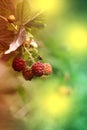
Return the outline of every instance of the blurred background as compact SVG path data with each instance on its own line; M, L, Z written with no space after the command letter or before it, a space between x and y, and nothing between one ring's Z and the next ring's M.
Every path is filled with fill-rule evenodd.
M37 33L37 36L41 44L40 43L40 48L39 50L41 55L45 61L51 63L53 68L53 75L47 78L37 79L28 83L23 84L29 92L28 96L30 101L29 101L28 105L30 109L29 113L26 115L26 119L29 126L29 129L34 130L86 130L87 128L87 123L86 125L87 119L87 74L87 1L85 0L38 0L39 2L39 7L42 9L46 10L46 24L47 24L46 28L42 30Z
M33 2L32 7L35 8L39 8L45 11L45 15L46 27L43 29L35 32L35 36L38 40L40 45L39 50L40 54L43 58L45 62L49 62L53 68L53 74L48 77L42 77L39 79L35 79L31 81L25 81L21 76L17 76L17 79L14 79L17 81L18 91L16 94L10 95L6 95L6 98L14 117L21 119L25 122L29 130L87 130L87 1L85 0L37 0L36 4L34 0L30 0ZM14 75L13 77L15 77L15 73ZM12 80L8 82L12 82Z

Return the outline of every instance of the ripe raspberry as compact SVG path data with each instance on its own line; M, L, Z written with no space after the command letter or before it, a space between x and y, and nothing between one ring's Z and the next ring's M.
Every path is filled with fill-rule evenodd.
M25 67L22 72L23 76L25 80L30 80L34 77L33 76L32 70Z
M44 71L44 67L43 63L39 62L36 62L32 67L32 71L35 76L42 76Z
M14 70L20 72L22 69L23 71L23 69L25 66L25 61L21 58L15 58L13 61L12 66Z
M44 63L44 75L48 75L52 74L52 66L48 63Z

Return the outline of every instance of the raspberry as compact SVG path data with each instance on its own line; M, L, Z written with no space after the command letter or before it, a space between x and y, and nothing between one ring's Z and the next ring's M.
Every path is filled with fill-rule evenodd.
M22 72L23 76L25 80L30 80L34 77L33 76L32 70L25 67Z
M36 62L36 63L32 65L32 71L35 76L42 76L44 71L44 67L43 63L39 62Z
M52 74L52 66L48 63L44 63L44 75L48 75Z
M22 69L23 71L23 69L25 66L25 61L21 58L15 58L13 61L12 66L14 70L20 72Z

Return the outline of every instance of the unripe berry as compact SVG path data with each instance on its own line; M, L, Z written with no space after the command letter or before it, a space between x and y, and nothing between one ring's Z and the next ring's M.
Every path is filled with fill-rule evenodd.
M10 15L7 19L9 22L10 23L16 22L15 21L16 19L14 15Z
M25 40L23 43L24 46L26 47L30 47L30 45L29 41Z
M48 75L52 74L52 66L48 63L44 63L44 75Z

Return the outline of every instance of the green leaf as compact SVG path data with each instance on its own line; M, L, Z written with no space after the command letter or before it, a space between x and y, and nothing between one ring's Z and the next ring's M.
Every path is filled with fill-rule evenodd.
M30 18L31 10L29 2L29 0L19 0L19 3L17 4L16 11L16 16L18 21L20 21L20 24L24 25Z
M44 28L45 26L44 21L43 17L44 19L43 12L37 11L39 12L37 12L32 16L31 16L30 20L24 25L30 28L32 27L37 28Z
M31 28L32 27L39 28L43 28L44 27L43 20L43 16L41 11L39 11L33 10L32 5L31 7L32 4L33 3L28 0L19 0L21 1L17 4L16 13L17 20L19 21L21 25L25 25L27 27Z

